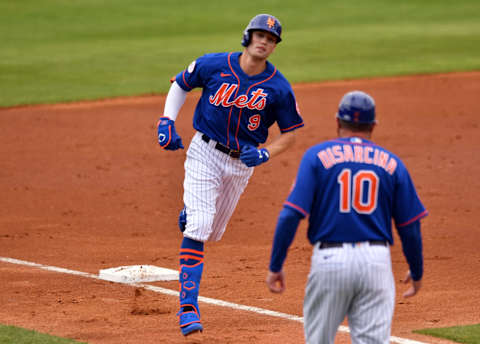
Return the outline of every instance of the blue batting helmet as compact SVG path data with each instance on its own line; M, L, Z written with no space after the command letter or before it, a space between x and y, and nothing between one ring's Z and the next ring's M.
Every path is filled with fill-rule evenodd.
M251 19L251 20L244 31L243 35L242 44L244 47L248 46L251 40L251 31L260 30L268 32L274 35L277 39L277 43L281 42L281 37L282 27L280 21L275 17L271 15L267 14L260 14Z
M342 99L341 99L336 117L344 121L349 122L363 124L367 124L376 123L375 116L375 102L373 98L365 92L359 91L352 91L345 94Z

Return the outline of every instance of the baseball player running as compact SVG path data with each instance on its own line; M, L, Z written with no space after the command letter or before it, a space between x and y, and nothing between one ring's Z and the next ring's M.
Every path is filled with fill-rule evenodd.
M288 81L267 59L281 40L282 25L273 15L259 14L250 21L243 34L242 45L246 48L241 52L207 54L198 58L175 77L167 96L163 115L158 122L158 141L161 147L167 150L184 148L180 137L176 132L174 122L188 92L197 87L203 88L203 92L194 113L193 125L196 132L189 146L185 163L184 196L184 206L179 217L179 226L184 236L180 250L180 310L178 314L181 332L185 336L203 329L200 312L197 301L203 268L204 242L220 240L240 197L246 186L255 166L262 164L291 146L294 141L294 131L304 125L298 110L293 91ZM267 140L268 129L276 122L282 134L265 147L258 147Z
M403 282L411 282L411 287L404 293L404 297L413 296L420 290L423 271L422 242L420 228L420 219L426 216L427 212L419 199L407 169L397 156L370 141L375 124L375 102L369 95L360 91L353 91L346 94L341 100L337 115L338 138L315 145L306 151L300 164L295 184L279 216L274 238L270 264L266 282L271 292L282 292L285 288L285 279L282 267L289 247L292 242L300 220L309 215L308 238L313 246L313 252L304 301L304 329L307 343L333 343L337 329L346 316L350 327L352 343L359 344L388 343L394 307L395 288L391 265L389 245L393 245L391 222L392 217L402 242L403 251L410 268Z

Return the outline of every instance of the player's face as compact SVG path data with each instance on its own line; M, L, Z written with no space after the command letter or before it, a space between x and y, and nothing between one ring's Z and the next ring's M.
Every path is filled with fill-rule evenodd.
M257 58L262 59L266 59L274 50L276 46L277 42L277 38L272 34L268 32L264 31L253 31L251 34L251 42L247 48L250 55Z

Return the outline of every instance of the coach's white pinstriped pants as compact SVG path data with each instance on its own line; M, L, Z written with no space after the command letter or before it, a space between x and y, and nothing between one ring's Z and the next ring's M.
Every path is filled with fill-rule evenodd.
M188 149L185 164L184 195L183 199L186 207L187 221L184 236L197 241L219 241L224 233L228 222L232 215L254 169L253 167L248 167L239 159L235 159L214 148L216 142L212 140L208 143L202 141L201 134L197 132L194 136Z
M337 329L346 316L349 324L351 340L353 344L385 344L389 343L394 306L395 288L391 266L390 249L384 246L370 246L367 242L354 246L345 243L343 247L337 248L318 249L318 243L313 247L312 264L306 288L304 303L304 325L306 341L310 344L333 344Z

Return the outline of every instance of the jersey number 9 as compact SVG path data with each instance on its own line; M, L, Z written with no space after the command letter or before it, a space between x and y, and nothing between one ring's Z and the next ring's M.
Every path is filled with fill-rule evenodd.
M259 114L255 114L249 118L249 122L248 126L247 126L250 131L254 131L255 130L259 127L260 123L261 117Z

